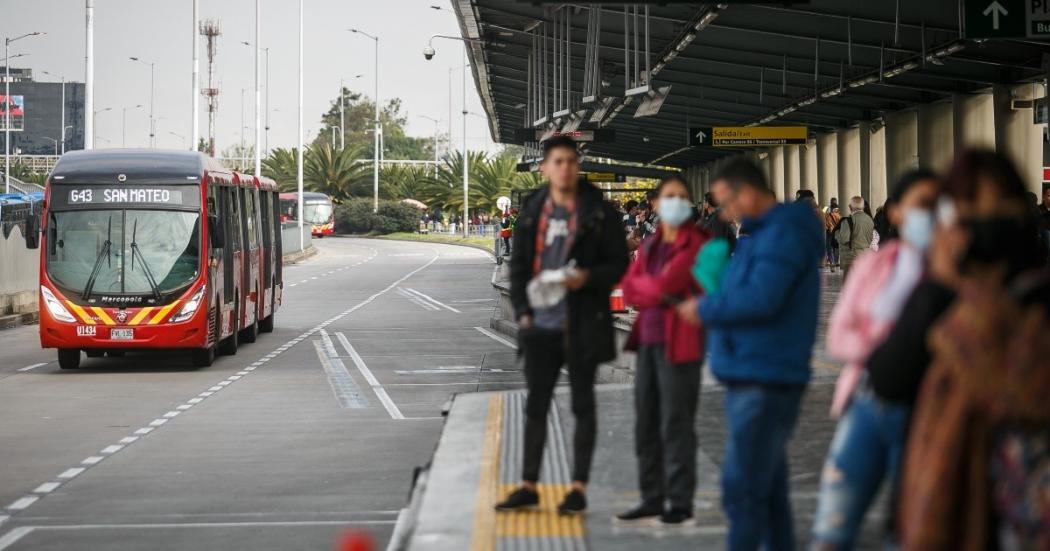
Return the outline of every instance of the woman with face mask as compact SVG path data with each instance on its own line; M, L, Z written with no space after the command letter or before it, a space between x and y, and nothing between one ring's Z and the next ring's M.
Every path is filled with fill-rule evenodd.
M841 418L825 463L813 534L816 549L849 549L853 547L865 514L884 479L894 480L905 439L908 414L908 406L884 401L875 396L866 382L865 360L896 323L903 305L925 272L925 257L934 229L933 209L940 185L936 175L928 171L913 171L902 176L895 186L889 199L886 216L900 238L881 243L879 250L858 258L845 283L828 323L827 344L829 354L846 363L837 382L831 409L832 416Z
M641 504L617 516L617 522L685 525L693 523L693 499L696 483L696 449L695 418L699 397L703 351L703 330L679 318L674 307L679 301L703 291L691 274L697 252L708 239L708 235L695 227L689 185L679 175L663 179L656 190L655 209L660 221L655 233L640 245L637 256L621 283L625 301L639 310L626 349L636 351L635 399L636 415L636 446Z
M902 471L898 521L904 549L1050 549L1050 475L1050 405L1050 280L1040 248L1037 224L1023 181L1009 159L993 152L969 151L957 158L944 186L951 201L938 209L939 224L930 255L928 279L907 303L901 325L874 354L870 363L875 390L915 401ZM936 286L947 299L939 302L940 312L924 307Z

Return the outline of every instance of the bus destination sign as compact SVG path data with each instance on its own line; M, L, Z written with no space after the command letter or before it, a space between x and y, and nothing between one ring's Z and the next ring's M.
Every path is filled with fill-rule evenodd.
M199 197L192 189L187 190L180 186L128 186L69 186L55 187L53 197L57 206L75 207L79 206L114 207L118 208L131 206L180 207L199 207Z

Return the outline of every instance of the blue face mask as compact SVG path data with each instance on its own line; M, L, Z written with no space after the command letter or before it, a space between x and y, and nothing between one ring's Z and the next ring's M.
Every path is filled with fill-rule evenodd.
M659 199L658 208L658 213L661 221L671 227L678 227L689 219L692 214L692 210L691 203L686 199L678 197L668 197Z
M919 250L924 251L928 248L932 240L935 225L933 213L925 209L909 209L904 214L904 221L900 229L900 235L902 239Z

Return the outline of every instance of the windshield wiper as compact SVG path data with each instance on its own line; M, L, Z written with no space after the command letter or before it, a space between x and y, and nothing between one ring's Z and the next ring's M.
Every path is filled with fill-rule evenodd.
M144 271L144 273L156 300L160 300L161 294L159 287L142 253L139 248L136 240L137 232L137 217L133 225L132 241L130 247L132 251L131 267L132 273L134 270L135 257L138 257Z
M110 253L112 244L111 240L112 224L112 215L110 215L108 222L107 237L97 257L91 273L86 283L82 297L85 301L89 299L102 265L103 258L105 258L109 267L111 267L111 257Z

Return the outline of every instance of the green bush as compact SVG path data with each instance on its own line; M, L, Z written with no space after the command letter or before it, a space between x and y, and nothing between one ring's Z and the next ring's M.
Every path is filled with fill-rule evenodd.
M414 207L396 201L380 200L378 212L373 212L373 200L366 198L352 198L336 206L335 211L336 231L340 233L360 234L365 233L387 234L397 232L412 232L418 229L421 215L420 211Z

